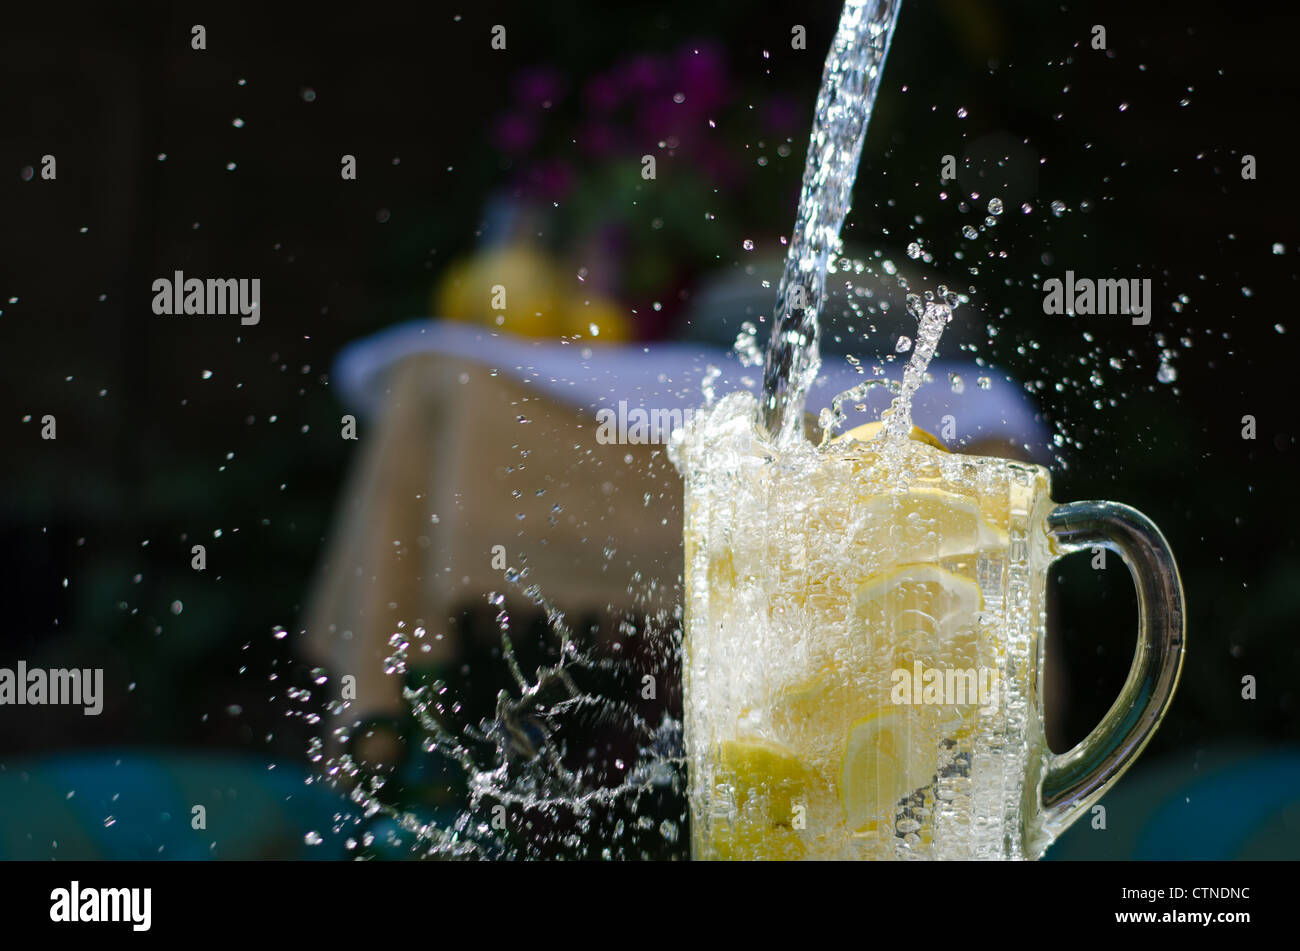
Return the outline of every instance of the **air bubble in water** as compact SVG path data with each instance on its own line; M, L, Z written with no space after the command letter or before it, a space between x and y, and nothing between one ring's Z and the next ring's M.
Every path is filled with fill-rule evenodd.
M764 356L758 341L758 334L756 326L751 321L744 321L734 343L734 348L743 367L757 366L763 363Z
M712 405L716 397L714 384L721 375L723 370L714 365L710 365L706 370L701 383L701 391L707 405Z

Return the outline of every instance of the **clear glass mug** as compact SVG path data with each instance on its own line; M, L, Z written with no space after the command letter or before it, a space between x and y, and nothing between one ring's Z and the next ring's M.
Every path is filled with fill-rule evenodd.
M693 857L707 859L1033 859L1104 794L1144 748L1169 706L1181 669L1185 635L1183 591L1172 553L1157 527L1133 508L1110 502L1053 503L1047 469L997 458L956 455L908 440L907 458L886 460L867 444L848 440L799 461L746 452L700 453L685 470L685 736L689 772ZM1057 557L1101 546L1120 555L1137 585L1138 645L1123 689L1107 715L1085 740L1063 755L1053 754L1044 740L1042 695L1047 571Z

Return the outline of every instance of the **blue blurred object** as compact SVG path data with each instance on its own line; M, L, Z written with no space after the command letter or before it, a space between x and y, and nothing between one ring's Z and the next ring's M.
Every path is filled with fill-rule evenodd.
M357 826L351 821L340 823L337 817L357 815L349 801L322 785L307 785L305 768L225 755L130 752L61 755L0 764L0 860L311 860L347 859L343 841ZM206 807L206 829L191 828L193 806ZM305 838L314 831L323 839L319 845L308 845ZM330 831L341 824L348 832L336 835Z
M1080 819L1046 854L1049 860L1294 860L1300 857L1300 750L1238 750L1212 749L1133 768L1101 802L1106 808L1106 829L1093 829L1090 815Z
M384 408L390 369L418 355L451 357L492 368L563 403L593 412L626 399L629 405L659 409L697 409L703 402L701 383L710 364L722 373L713 385L719 396L742 388L757 393L762 368L742 367L731 349L693 342L576 345L570 341L528 338L451 321L416 319L391 326L349 345L339 354L331 374L344 405L372 418ZM913 400L913 418L918 426L942 437L945 418L960 422L949 445L956 450L990 437L1010 440L1022 446L1033 461L1047 463L1050 430L1021 384L1001 374L991 374L981 386L973 382L987 371L972 362L935 360L929 371L939 381L955 373L973 383L959 395L942 382L922 387ZM867 379L846 361L828 359L810 391L808 406L814 412L840 393ZM846 406L847 419L842 431L877 419L893 398L881 387L862 398L865 413ZM900 379L905 360L892 365L887 378ZM430 373L446 372L444 367L432 366Z

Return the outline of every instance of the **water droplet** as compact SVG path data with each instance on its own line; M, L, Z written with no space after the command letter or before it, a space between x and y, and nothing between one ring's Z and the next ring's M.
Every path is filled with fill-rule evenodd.
M1003 213L1004 208L1002 200L1000 198L994 197L988 203L987 208L990 214L995 216Z
M962 227L962 235L968 239L974 239L978 237L978 232L974 226L968 224Z
M899 353L903 353L909 351L912 346L912 342L911 338L905 335L901 335L896 342L895 351Z
M1166 384L1174 382L1177 378L1177 371L1171 364L1165 363L1161 363L1156 374L1158 381Z
M923 251L919 242L914 241L908 244L906 251L910 259L919 259Z
M1064 202L1060 200L1054 200L1051 204L1051 210L1054 216L1060 218L1066 210L1066 206Z
M754 244L753 240L748 238L743 241L742 246L745 251L752 251L754 248Z

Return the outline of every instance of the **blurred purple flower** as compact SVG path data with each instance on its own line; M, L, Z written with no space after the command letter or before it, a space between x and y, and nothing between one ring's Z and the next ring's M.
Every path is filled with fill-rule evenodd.
M726 102L728 95L727 71L722 53L710 43L702 42L689 45L678 54L672 80L686 97L686 104L698 113L714 109Z
M715 187L724 191L729 191L739 185L744 177L744 170L733 152L718 142L706 141L698 151L693 161L703 172L707 180Z
M521 105L527 107L539 107L545 104L558 102L564 93L564 79L555 69L543 66L529 68L522 71L515 78L515 95Z
M658 58L642 53L627 62L618 70L618 81L621 88L628 93L640 94L651 93L657 90L663 81L666 72L665 65Z
M574 177L572 169L565 162L553 160L532 165L526 173L526 184L529 193L546 202L556 201L567 196L573 185Z
M584 91L584 97L587 104L594 112L608 112L614 109L621 99L617 76L610 73L596 75L588 81Z
M679 138L689 116L682 104L676 104L668 93L664 93L643 107L638 118L638 125L643 135L653 141L659 141L674 137Z
M577 139L579 146L589 157L597 159L609 158L618 152L623 144L621 138L614 126L602 121L588 121L579 132Z
M536 123L531 118L517 114L508 114L496 120L493 130L493 140L498 148L507 153L520 153L530 148L537 139Z

